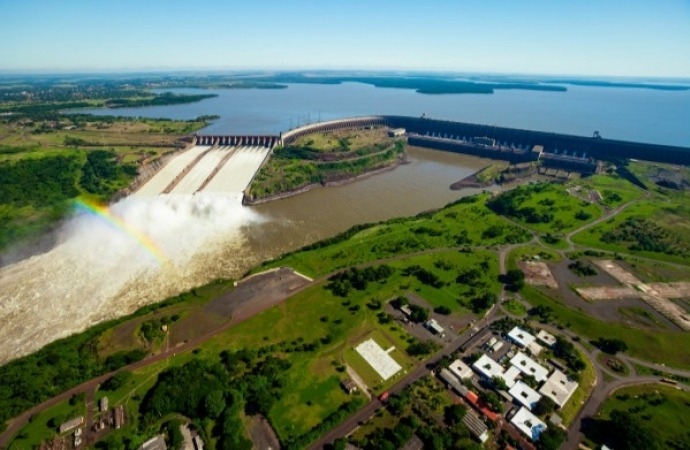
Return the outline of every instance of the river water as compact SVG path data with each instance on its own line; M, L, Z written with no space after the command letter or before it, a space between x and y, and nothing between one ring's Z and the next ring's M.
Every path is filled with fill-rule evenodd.
M479 158L424 149L409 148L410 163L384 173L344 185L315 189L297 196L249 208L240 206L241 193L220 198L210 195L155 197L150 199L128 198L110 207L110 214L157 245L157 251L168 259L163 265L152 258L150 252L102 217L78 213L59 230L58 245L52 250L0 269L0 341L5 343L0 351L0 364L99 322L133 312L137 308L220 277L237 277L262 261L342 231L356 224L410 215L438 207L477 190L450 191L449 185L491 163ZM188 119L209 113L222 116L203 133L277 133L310 121L368 114L426 115L431 117L586 135L597 129L605 137L677 145L690 145L690 127L685 126L690 113L690 92L671 92L631 89L572 87L567 93L530 91L500 91L493 95L423 95L401 89L381 89L359 84L335 85L293 85L283 90L220 90L219 97L192 104L132 109L97 110L92 113Z

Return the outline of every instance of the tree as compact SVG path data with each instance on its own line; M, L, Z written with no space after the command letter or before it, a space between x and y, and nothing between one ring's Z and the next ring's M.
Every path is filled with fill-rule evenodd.
M496 303L498 299L496 295L488 292L481 295L473 298L470 302L473 312L477 314L488 309Z
M444 418L447 424L451 426L461 422L467 411L466 407L460 404L453 404L446 407L444 411Z
M610 339L601 337L592 344L601 350L612 355L614 355L620 352L625 352L628 348L626 343L620 339L614 338Z
M539 450L558 450L566 438L566 433L559 427L554 426L550 426L540 434L538 443L537 443Z
M434 310L435 313L445 315L450 315L452 311L451 310L448 306L442 305L441 306L437 306Z
M610 435L613 448L618 448L630 450L656 450L660 448L658 444L661 440L656 430L648 425L638 416L627 411L613 410L610 415L611 419Z
M132 377L132 373L128 371L124 370L119 372L118 372L103 383L100 389L104 391L115 391L119 389L127 383Z
M206 416L215 419L220 416L226 405L224 393L221 389L214 389L205 396L204 403L204 407L206 414Z
M409 305L411 312L410 319L414 322L419 323L427 321L429 317L429 313L428 309L427 309L415 304L411 304Z
M543 416L552 412L556 409L557 405L551 398L543 395L532 409L533 413L538 416Z
M499 281L503 282L509 290L517 291L524 287L524 282L525 276L523 271L519 269L510 269L503 275L499 275Z
M500 397L495 392L491 391L482 391L481 396L482 400L494 411L499 412L503 412L503 405Z
M493 385L496 390L508 390L508 386L503 378L498 376L494 376L493 378L492 376L492 383Z

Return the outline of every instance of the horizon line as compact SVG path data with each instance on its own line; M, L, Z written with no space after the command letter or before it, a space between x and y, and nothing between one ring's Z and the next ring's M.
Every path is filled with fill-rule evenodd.
M676 80L690 82L690 75L624 75L602 74L574 74L562 73L491 71L450 69L374 68L320 68L316 67L294 68L228 68L210 67L206 68L198 67L163 67L161 68L121 68L99 69L94 68L70 69L0 69L0 76L73 75L126 75L149 74L169 74L173 75L186 73L197 74L245 74L250 72L271 73L285 73L324 72L334 73L355 72L410 74L468 75L538 77L600 78Z

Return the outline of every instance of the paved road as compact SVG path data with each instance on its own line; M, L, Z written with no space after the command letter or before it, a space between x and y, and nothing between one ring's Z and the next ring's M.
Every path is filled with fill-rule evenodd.
M501 314L500 309L496 307L488 312L486 316L445 346L444 348L433 355L388 390L390 394L398 393L419 379L430 374L428 366L435 365L442 358L462 348L472 345L483 337L488 330L488 325ZM331 443L336 439L349 435L363 422L370 418L383 404L375 397L363 408L336 427L322 436L308 448L313 449L322 449L326 444ZM476 328L476 333L472 330Z

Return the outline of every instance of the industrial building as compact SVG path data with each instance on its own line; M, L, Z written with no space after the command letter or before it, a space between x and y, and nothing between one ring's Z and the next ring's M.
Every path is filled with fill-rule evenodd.
M523 406L531 410L541 398L542 396L537 392L529 386L521 381L517 381L514 385L509 391L510 396L516 401Z

